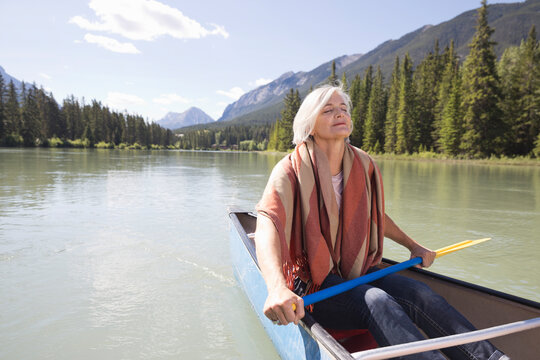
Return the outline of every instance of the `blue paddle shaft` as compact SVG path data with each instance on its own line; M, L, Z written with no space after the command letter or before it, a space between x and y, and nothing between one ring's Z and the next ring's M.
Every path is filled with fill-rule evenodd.
M319 291L305 296L303 298L305 307L315 303L326 299L352 289L357 286L368 283L381 278L392 273L398 272L423 262L421 257L417 257L401 263L399 263L394 265L345 282Z

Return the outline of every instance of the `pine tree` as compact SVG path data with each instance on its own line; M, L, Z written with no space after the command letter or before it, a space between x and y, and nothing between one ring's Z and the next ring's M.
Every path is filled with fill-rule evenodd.
M347 94L348 92L348 83L347 79L346 74L347 73L343 72L341 80L341 84L343 89Z
M278 143L279 123L279 118L277 118L271 129L270 136L268 144L268 149L273 150L277 150L278 148Z
M300 106L301 102L300 96L298 90L295 91L291 88L287 94L284 99L284 108L281 113L281 119L279 120L278 131L278 142L277 147L278 151L286 151L290 149L294 146L292 142L293 138L293 133L292 126L294 118Z
M448 101L446 101L442 114L442 119L440 131L439 146L442 152L448 155L455 156L459 154L460 150L461 139L463 134L463 123L461 109L461 78L459 72L452 80Z
M25 100L22 109L22 127L20 132L25 146L32 146L39 145L41 140L41 123L39 110L36 99L37 89L34 84L26 93Z
M505 50L498 64L498 73L500 80L501 101L499 104L502 114L502 118L506 129L512 129L516 120L519 116L520 110L520 95L518 79L519 75L518 65L520 56L520 48L517 46L511 46ZM505 153L512 154L516 152L517 136L517 132L512 131L508 131L504 133Z
M418 128L419 144L425 148L430 149L434 147L434 142L433 135L437 102L438 94L438 90L441 79L442 68L441 63L441 56L439 53L438 41L436 41L434 47L434 51L429 53L422 61L417 68L414 75L415 85L417 96L417 103L418 117L417 122Z
M512 154L525 155L529 153L533 150L535 141L540 129L540 54L539 45L536 36L536 31L533 25L525 42L520 45L520 55L518 65L518 74L517 79L519 99L519 112L515 114L515 120L512 125L511 131L515 136L515 150Z
M81 138L84 131L81 115L81 110L78 102L72 94L71 96L63 100L61 115L65 124L65 128L64 135L67 139L76 139Z
M437 91L438 94L437 101L434 111L434 120L432 137L436 150L441 151L439 147L440 143L439 141L442 124L443 111L450 97L454 80L454 78L458 75L459 67L458 59L454 49L454 41L452 40L449 47L446 48L442 56L441 65L443 69L440 82Z
M401 70L399 105L397 116L397 121L396 132L397 136L396 143L396 153L411 153L417 150L418 136L416 100L415 90L413 80L413 66L409 54L407 53L404 58Z
M494 30L489 27L487 20L487 7L486 0L482 0L482 6L478 11L478 16L476 32L470 45L470 52L464 64L463 85L463 106L465 129L462 145L463 150L470 156L478 156L485 157L502 152L502 135L504 129L499 108L500 95L499 90L499 80L495 66L496 59L493 47L494 43L490 39Z
M5 104L4 106L5 89L5 85L4 80L1 74L0 75L0 144L2 144L5 136L6 135L5 126L5 117L4 112Z
M397 115L399 106L400 84L401 75L400 74L400 62L399 57L396 57L390 85L387 108L385 126L385 138L384 149L386 153L396 153L397 133Z
M383 75L379 66L373 83L369 100L368 109L365 126L363 146L364 150L375 152L381 152L384 141L384 130L386 110L386 95L383 80Z
M364 129L364 125L367 114L370 93L373 81L373 69L371 65L366 69L364 77L358 89L355 89L355 93L357 90L357 97L353 103L353 107L351 117L353 128L350 138L351 144L358 147L363 147Z
M10 81L7 92L7 100L5 104L5 117L4 121L5 125L5 132L7 136L15 136L19 135L21 126L21 115L20 111L18 98L14 83Z
M535 149L534 147L533 154L537 157L535 158L540 158L540 132L537 136L535 143Z
M327 82L331 85L335 85L337 80L335 59L334 61L333 59L331 66L331 73L327 80Z

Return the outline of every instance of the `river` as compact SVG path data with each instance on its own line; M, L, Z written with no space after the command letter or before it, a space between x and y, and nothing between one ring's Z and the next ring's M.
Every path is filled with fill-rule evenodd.
M234 205L251 211L261 195L272 167L281 158L277 155L229 152L147 151L51 149L0 149L0 359L279 359L234 278L229 258L227 206ZM540 302L540 167L459 164L436 162L379 160L384 180L387 211L406 232L420 242L434 249L462 240L492 237L491 241L438 259L430 270ZM386 240L384 256L400 261L408 258L407 251Z

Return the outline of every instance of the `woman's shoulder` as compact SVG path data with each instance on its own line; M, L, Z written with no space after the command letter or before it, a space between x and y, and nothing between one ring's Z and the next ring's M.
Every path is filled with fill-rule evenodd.
M289 173L293 171L291 158L291 154L287 154L280 160L275 164L272 170L270 177L270 179L273 179L281 177L288 177Z
M349 143L349 147L359 156L366 159L369 159L369 161L374 162L373 157L370 155L365 151L360 148L353 145Z

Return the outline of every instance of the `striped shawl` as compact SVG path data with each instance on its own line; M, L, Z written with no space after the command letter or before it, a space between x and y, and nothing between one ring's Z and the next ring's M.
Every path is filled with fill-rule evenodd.
M379 263L382 257L384 230L384 199L382 179L378 168L370 156L356 147L346 144L343 161L343 188L341 212L338 207L333 188L329 164L325 154L313 141L309 140L295 147L294 152L288 155L275 166L262 197L256 208L259 214L270 218L277 230L281 246L281 257L288 286L302 296L318 290L323 281L330 272L339 273L344 279L352 279L364 274L368 268ZM296 285L298 278L305 284L300 291Z

